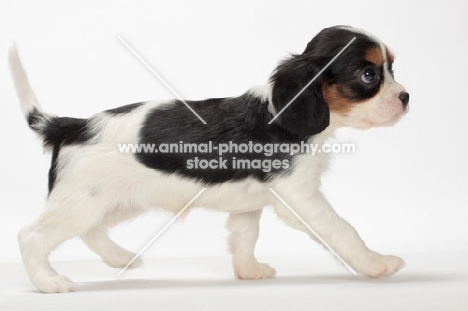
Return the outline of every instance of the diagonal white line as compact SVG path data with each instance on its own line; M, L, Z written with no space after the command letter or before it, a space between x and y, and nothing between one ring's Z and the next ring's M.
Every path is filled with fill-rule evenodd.
M139 55L121 36L118 36L118 39L136 56L153 74L171 91L179 100L183 102L188 109L196 116L199 118L202 123L206 125L207 123L195 112L193 108L192 108L186 103L184 99L181 98L178 93L175 92L171 86L167 84L157 72Z
M298 215L277 193L271 188L268 189L281 201L304 226L309 230L310 230L313 235L322 242L324 246L328 248L328 250L340 260L354 275L358 275L357 274L354 269L350 267L348 263L341 258L331 247L331 246L322 239L319 234L308 225L303 219L303 218Z
M268 124L271 124L275 119L279 117L280 114L284 112L297 98L298 97L317 79L334 61L347 49L356 38L357 37L353 37L350 41L328 64L315 76L313 78L308 84L299 91L297 95L290 100L286 106L282 109L270 120Z
M202 188L193 199L190 200L183 209L176 214L157 234L143 247L125 267L121 269L117 276L120 276L137 258L155 241L172 223L190 206L202 193L202 192L206 190L206 188Z

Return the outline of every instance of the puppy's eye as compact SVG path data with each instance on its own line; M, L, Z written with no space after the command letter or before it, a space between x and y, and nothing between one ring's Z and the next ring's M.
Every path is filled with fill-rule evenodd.
M372 68L366 68L361 76L361 79L364 83L369 84L374 82L378 77L378 75L376 71Z

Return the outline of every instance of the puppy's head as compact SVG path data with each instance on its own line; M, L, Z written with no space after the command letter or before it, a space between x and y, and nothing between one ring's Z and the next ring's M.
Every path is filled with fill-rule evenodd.
M409 96L404 87L395 81L392 69L394 57L387 47L377 38L361 30L344 26L338 26L324 29L310 41L303 53L292 57L280 64L272 76L271 81L273 85L272 96L272 112L277 115L277 122L294 134L307 136L319 133L325 129L330 123L330 113L334 116L338 125L365 129L376 126L390 126L400 119L407 111ZM332 60L354 37L356 39L332 62Z

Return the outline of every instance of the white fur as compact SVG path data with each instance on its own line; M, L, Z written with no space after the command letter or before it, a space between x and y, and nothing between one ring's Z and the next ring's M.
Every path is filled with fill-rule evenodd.
M21 107L23 114L26 115L30 112L35 108L42 112L42 110L30 85L26 74L23 68L19 58L17 50L15 45L13 45L8 55L9 59L10 68L14 81L18 81L20 83L15 83L15 88L18 98L20 99Z
M276 115L277 113L276 109L272 103L272 85L270 84L266 84L268 85L264 85L253 87L247 92L259 98L263 101L268 103L268 110L271 114Z

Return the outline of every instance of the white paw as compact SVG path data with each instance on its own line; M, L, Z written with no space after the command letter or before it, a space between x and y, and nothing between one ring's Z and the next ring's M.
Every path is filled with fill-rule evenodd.
M103 262L109 266L115 268L122 268L126 266L135 256L136 255L128 251L122 249L118 251L111 253L106 254L106 256L102 258ZM129 265L127 269L136 268L142 265L142 261L140 257L138 257Z
M262 279L274 277L276 274L276 270L269 265L264 263L257 263L247 262L249 263L238 264L234 266L235 274L237 278L242 279L246 279L250 280L257 279Z
M59 275L56 275L48 277L37 277L32 280L35 286L41 291L45 293L63 293L70 292L75 290L75 285L68 277Z
M395 273L404 267L404 262L401 258L391 255L382 255L375 253L368 257L370 258L366 258L365 262L365 266L362 267L361 271L365 276L377 278L378 277L389 276Z

